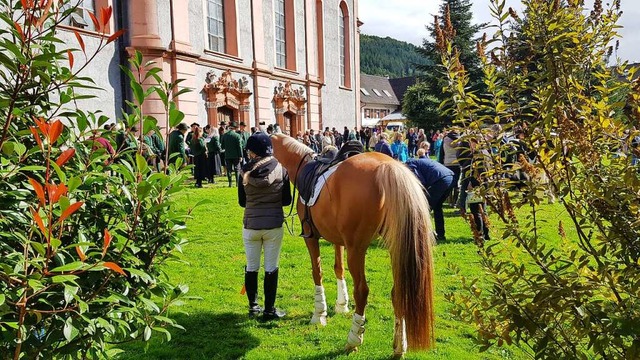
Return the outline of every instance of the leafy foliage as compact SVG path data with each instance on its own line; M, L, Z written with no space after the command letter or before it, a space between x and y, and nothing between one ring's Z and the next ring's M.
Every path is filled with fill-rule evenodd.
M486 57L485 42L477 44L488 92L481 94L468 90L470 78L447 31L436 25L441 60L447 71L448 91L454 95L442 105L466 132L464 138L474 159L471 169L482 179L482 194L501 222L502 239L486 242L476 235L481 263L490 286L478 287L478 279L462 278L466 292L449 294L457 315L475 324L478 331L477 341L485 348L515 343L527 350L532 357L547 359L634 359L640 357L640 287L640 246L640 178L637 166L631 166L632 139L639 134L622 115L625 101L617 101L621 93L629 93L628 106L637 110L639 85L631 82L636 70L622 67L613 71L605 65L614 38L620 3L615 1L605 9L597 0L593 12L587 12L582 1L523 0L525 21L511 9L507 11L503 0L492 0L491 11L499 24L493 38L491 52ZM540 204L549 189L556 194L571 222L557 222L557 237L541 237ZM505 155L513 151L502 140L506 134L487 125L501 123L509 132L517 122L526 135L521 143L535 152L533 161L522 155L515 164L505 164ZM514 39L520 39L516 46L525 47L530 56L514 56L512 50ZM518 21L520 33L509 40L506 30ZM519 100L526 94L532 100L524 104ZM514 183L515 173L523 175ZM626 80L618 77L628 71Z
M440 100L430 93L431 90L427 84L423 82L419 82L408 88L404 96L402 103L403 114L409 118L416 125L421 128L428 129L442 129L445 125L439 111Z
M417 47L412 44L394 39L389 37L382 38L377 36L361 34L360 39L360 68L363 73L372 75L387 76L394 78L413 76L419 73L416 69L417 64L424 64L425 60L417 53Z
M78 48L67 48L59 38L58 24L74 10L64 1L0 0L0 75L2 79L0 89L0 243L0 359L96 358L106 354L106 343L140 339L148 340L153 332L168 334L166 325L180 327L166 315L169 308L178 304L187 287L172 285L160 268L185 242L182 235L188 213L175 211L173 197L181 191L186 175L173 168L166 173L153 173L142 156L141 146L111 156L95 140L99 137L112 137L112 133L97 130L108 121L107 117L77 109L74 101L90 98L84 90L97 88L91 79L80 77L81 73L101 51L124 32L119 31L111 35L102 33L96 51L88 52L80 33L74 31ZM136 54L130 61L138 76L128 71L132 84L146 83L143 94L137 95L126 121L142 128L155 127L156 121L142 114L142 104L154 93L165 99L166 110L172 107L171 97L152 64L143 64L142 54ZM111 8L105 8L98 15L90 14L98 30L111 19ZM80 55L87 60L81 67L74 62Z

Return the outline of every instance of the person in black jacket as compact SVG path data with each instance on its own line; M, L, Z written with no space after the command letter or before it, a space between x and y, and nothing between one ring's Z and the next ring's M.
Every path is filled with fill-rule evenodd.
M282 247L284 215L283 207L292 203L288 173L272 155L272 143L268 135L258 132L248 138L246 146L250 160L242 169L238 188L239 202L240 206L244 207L243 234L244 245L247 262L245 274L245 287L249 305L249 316L254 317L262 313L264 321L282 318L286 314L275 307L275 302L278 284L279 264L280 252ZM260 259L263 247L265 272L264 283L264 310L257 303L258 292L258 273L260 266Z

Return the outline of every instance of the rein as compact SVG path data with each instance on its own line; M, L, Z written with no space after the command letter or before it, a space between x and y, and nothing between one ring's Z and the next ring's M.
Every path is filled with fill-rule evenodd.
M286 220L285 220L285 224L290 235L294 235L294 218L297 214L293 214L293 210L297 200L296 196L297 186L297 179L294 179L293 184L294 189L293 190L292 201L290 207L289 214L285 216L285 219L291 218L291 225L290 227ZM301 159L297 167L296 172L296 178L298 175L301 167L304 161L308 157L312 157L311 153L306 153Z

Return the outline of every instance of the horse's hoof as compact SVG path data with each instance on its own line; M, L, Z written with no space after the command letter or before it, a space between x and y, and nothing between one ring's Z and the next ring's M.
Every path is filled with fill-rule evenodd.
M394 352L393 357L395 359L403 359L405 354L404 352L400 353L398 353Z
M310 323L312 325L318 325L325 326L327 325L327 321L326 316L320 316L314 315L311 320Z
M341 304L336 303L335 308L335 313L338 314L345 314L349 312L349 308L347 303Z
M358 346L354 346L347 343L345 347L345 352L348 353L357 352L358 350Z

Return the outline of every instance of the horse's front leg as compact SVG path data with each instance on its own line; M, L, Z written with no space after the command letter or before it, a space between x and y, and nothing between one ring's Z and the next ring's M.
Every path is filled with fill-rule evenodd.
M365 311L369 290L366 280L365 273L365 260L366 248L360 250L356 249L352 250L348 248L347 255L348 266L354 282L354 288L355 312L353 316L352 325L347 340L346 351L355 351L363 342L365 318Z
M307 238L305 241L311 258L313 278L315 285L315 291L314 312L310 324L319 324L325 327L327 320L327 307L325 294L323 285L322 284L322 273L320 252L319 245L319 238Z
M348 303L349 299L348 294L347 287L344 275L344 264L343 260L344 254L344 246L334 245L335 251L335 256L334 271L336 276L337 282L337 298L335 308L335 313L348 313L349 311Z

